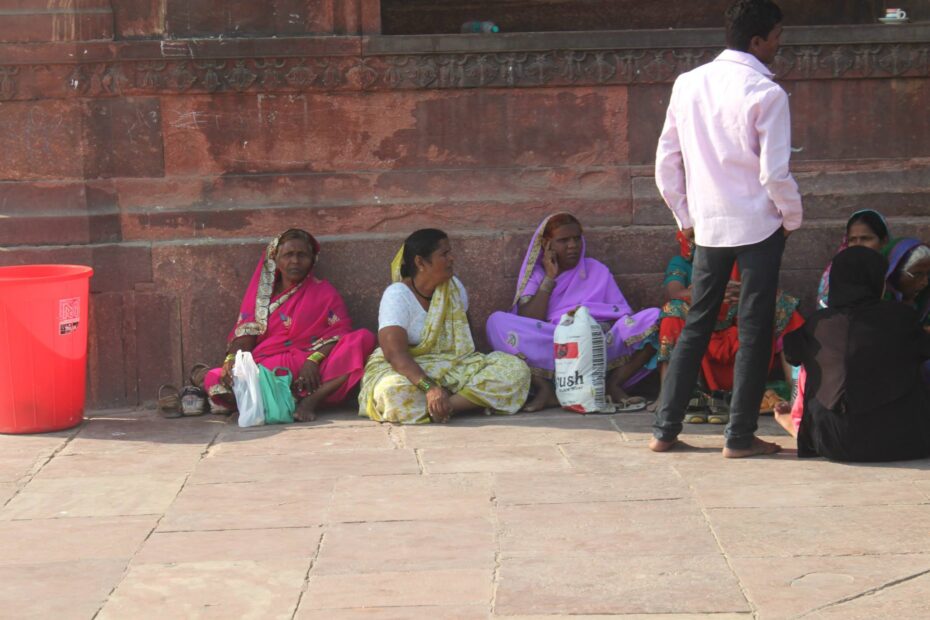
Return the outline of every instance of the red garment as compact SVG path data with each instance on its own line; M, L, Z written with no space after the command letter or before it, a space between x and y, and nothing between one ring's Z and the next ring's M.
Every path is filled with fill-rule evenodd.
M739 347L738 326L734 324L726 328L713 332L706 352L702 360L702 374L709 390L733 390L733 372L736 354ZM665 317L660 323L659 335L661 343L676 344L686 321L676 317ZM777 333L773 346L770 369L774 367L776 354L781 351L781 336L803 326L804 321L799 313L794 311L782 335Z

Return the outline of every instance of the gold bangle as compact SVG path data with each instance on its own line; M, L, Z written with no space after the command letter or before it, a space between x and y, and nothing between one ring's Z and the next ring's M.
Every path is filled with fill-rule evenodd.
M224 360L224 364L229 362L235 360L236 356L236 354L230 353L228 354L227 354Z
M319 351L315 351L307 357L307 361L309 361L319 365L326 357L323 353Z

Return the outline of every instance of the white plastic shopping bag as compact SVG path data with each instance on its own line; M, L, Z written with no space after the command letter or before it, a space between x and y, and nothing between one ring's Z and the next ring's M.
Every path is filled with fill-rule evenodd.
M238 425L242 428L261 425L265 423L264 410L260 388L259 370L250 352L239 350L236 355L234 367L232 371L233 379L233 389L239 413L238 418Z
M585 306L581 306L572 314L563 314L554 334L554 358L556 394L561 405L566 409L580 413L590 413L608 411L605 396L606 357L606 343L602 328L591 316L589 311Z

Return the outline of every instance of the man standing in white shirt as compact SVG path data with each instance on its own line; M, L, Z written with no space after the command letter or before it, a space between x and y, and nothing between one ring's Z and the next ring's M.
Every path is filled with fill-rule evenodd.
M682 333L674 349L658 405L650 449L661 453L674 447L722 301L727 292L736 290L729 280L734 262L738 264L741 280L739 287L739 350L735 360L733 393L723 456L733 458L775 453L780 447L754 437L771 357L775 306L780 265L787 236L802 225L802 205L797 186L789 171L790 147L790 120L787 94L775 83L766 65L773 62L780 43L782 12L771 0L735 0L725 12L727 47L715 60L678 77L674 85L657 151L655 181L683 233L695 241L692 282L692 304Z

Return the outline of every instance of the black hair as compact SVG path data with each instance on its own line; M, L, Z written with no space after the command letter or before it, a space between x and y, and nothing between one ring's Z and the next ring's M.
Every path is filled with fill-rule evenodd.
M783 17L781 9L772 0L734 0L725 12L726 38L727 47L739 51L748 52L753 37L758 36L766 39L777 25L781 22Z
M432 253L436 251L440 242L449 237L446 233L437 229L428 228L418 230L413 233L405 240L404 245L402 262L400 268L401 276L405 278L414 276L416 272L415 259L418 256L428 260Z
M853 224L862 223L866 225L881 240L886 242L889 238L889 232L886 223L880 214L872 210L864 210L856 213L848 220L846 230L848 235L849 230Z

